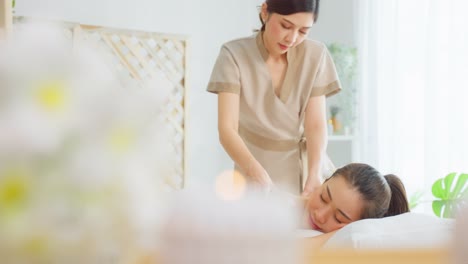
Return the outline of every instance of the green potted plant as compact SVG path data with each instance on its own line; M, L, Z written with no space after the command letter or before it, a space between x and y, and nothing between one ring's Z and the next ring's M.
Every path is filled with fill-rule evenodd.
M341 83L343 90L338 94L327 99L327 103L331 105L330 110L331 115L329 119L332 120L333 116L334 107L339 105L339 109L343 109L345 110L340 112L340 119L341 127L348 128L352 134L353 133L355 124L357 105L356 73L357 71L357 48L353 47L354 46L338 43L329 43L327 47L332 57ZM336 134L337 131L333 132Z
M411 210L423 203L431 203L432 210L435 215L442 218L454 218L461 207L468 205L468 174L464 173L457 173L453 172L443 177L438 179L432 184L431 189L432 198L430 200L424 199L426 192L425 190L420 190L412 194L409 198L409 206Z
M467 204L468 194L468 174L464 173L454 173L449 174L446 176L435 181L432 187L432 194L437 199L432 202L432 207L433 211L438 217L447 218L454 218L459 209Z
M341 125L337 118L337 116L340 111L340 107L336 106L337 105L332 105L330 108L330 119L332 127L333 133L336 134L340 131L341 127Z

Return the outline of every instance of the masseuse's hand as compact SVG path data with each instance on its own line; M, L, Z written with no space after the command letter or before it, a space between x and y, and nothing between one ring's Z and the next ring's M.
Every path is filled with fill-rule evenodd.
M271 191L271 189L273 185L273 183L270 177L267 172L261 165L258 161L253 161L250 165L246 172L253 182L259 186L262 190L267 192Z
M303 191L301 195L301 196L305 197L309 195L318 189L321 185L321 183L319 179L316 175L309 175L309 177L308 177Z

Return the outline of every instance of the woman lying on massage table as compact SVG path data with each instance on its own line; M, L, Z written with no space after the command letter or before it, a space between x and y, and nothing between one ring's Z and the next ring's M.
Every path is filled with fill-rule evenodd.
M363 219L370 218L379 218L396 215L409 212L409 208L405 189L403 184L397 176L391 174L383 176L375 169L367 164L351 163L339 169L319 187L313 192L306 196L301 198L300 206L302 207L301 228L311 229L323 232L324 234L310 238L310 242L317 247L321 246L339 229L352 222Z

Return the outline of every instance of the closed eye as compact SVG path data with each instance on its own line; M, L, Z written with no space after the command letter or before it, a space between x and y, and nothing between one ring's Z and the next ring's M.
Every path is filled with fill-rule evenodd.
M335 220L340 224L344 223L339 220L338 219L335 215Z
M324 199L322 194L320 194L320 198L322 202L326 203L325 199Z

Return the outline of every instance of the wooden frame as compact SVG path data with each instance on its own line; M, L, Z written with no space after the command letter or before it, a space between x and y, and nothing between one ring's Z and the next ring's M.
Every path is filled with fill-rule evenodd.
M12 8L12 4L11 0L0 0L0 38L6 38L9 33L11 32L12 28L12 21L13 17L12 12L13 12Z
M448 264L453 262L449 248L435 248L433 249L396 249L360 250L347 250L343 249L337 250L327 250L305 254L305 259L304 264L339 264L343 263L348 264L372 264L376 263L383 264L391 264L395 263L402 264Z
M180 171L182 171L181 180L180 184L176 182L168 182L169 186L174 189L184 188L186 184L188 176L188 126L189 114L188 105L189 73L190 43L187 37L178 35L155 33L132 30L128 30L112 28L107 28L91 25L73 25L73 39L76 44L87 35L93 34L101 36L102 43L105 43L119 59L122 64L127 68L132 79L138 82L146 78L140 74L142 68L151 75L155 73L151 68L148 57L157 58L157 51L151 49L145 41L150 39L158 42L159 52L165 53L165 60L160 62L155 63L160 67L160 71L166 74L176 90L182 90L182 97L181 102L173 101L176 106L178 114L183 114L183 124L178 123L177 117L173 118L168 115L168 121L182 136L182 161ZM177 68L175 73L164 64L169 62ZM168 43L173 44L172 51L166 47L163 43ZM140 54L142 50L148 51L145 56ZM119 41L113 41L112 37L118 37ZM134 43L136 38L140 40L137 44ZM176 54L182 56L182 59L177 58ZM184 75L180 78L179 74ZM137 65L134 64L137 60ZM125 52L122 47L127 51Z
M189 62L190 42L186 36L112 28L65 22L60 22L65 26L64 34L73 40L73 49L79 49L82 41L87 41L107 55L109 69L114 73L122 84L134 87L140 87L154 80L161 80L160 84L170 88L169 98L161 108L166 119L166 125L169 132L171 148L175 156L175 165L172 173L162 180L169 189L176 190L185 188L188 176L188 114ZM1 22L0 27L6 36L11 31L14 21L11 11L11 0L0 0L2 9L0 14Z
M449 248L435 248L433 249L398 249L360 250L344 249L316 251L304 250L304 257L302 262L293 264L377 264L395 264L452 264L454 259ZM147 261L149 258L151 263L160 264L166 264L157 256L147 257Z

